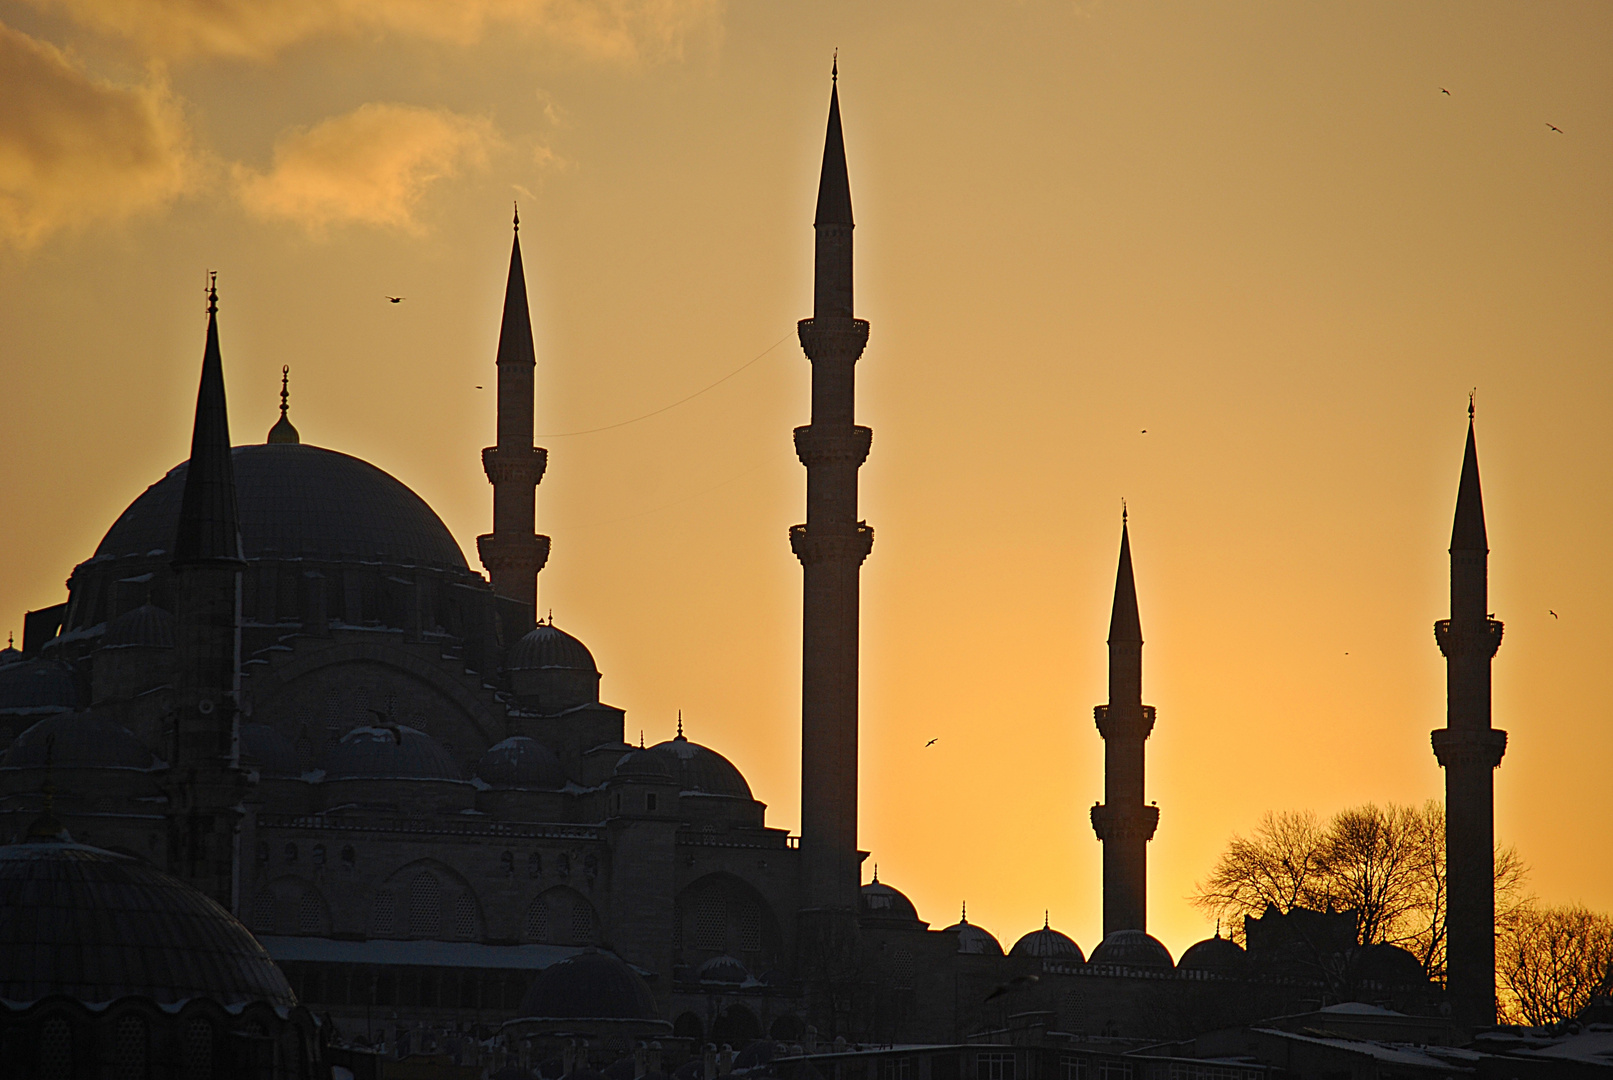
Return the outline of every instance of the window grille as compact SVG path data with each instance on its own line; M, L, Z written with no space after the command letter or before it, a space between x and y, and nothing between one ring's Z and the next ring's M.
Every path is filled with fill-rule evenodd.
M255 896L253 904L253 927L261 933L275 933L275 898L269 890L265 889Z
M524 922L525 937L530 941L543 943L549 941L550 933L548 906L544 897L540 896L533 899L527 909Z
M42 1025L37 1060L38 1076L43 1080L70 1080L73 1072L73 1052L72 1031L68 1020L60 1016L47 1019Z
M722 953L726 947L726 930L727 914L725 899L721 895L708 894L700 898L696 906L693 930L694 948Z
M475 902L469 894L458 896L455 900L453 914L453 936L460 940L469 940L476 937L476 921Z
M899 980L907 981L911 980L915 972L915 962L913 954L907 948L896 948L892 955L892 965L894 973Z
M390 891L383 891L375 895L372 907L372 935L379 938L389 938L396 936L395 915L395 897Z
M1060 1056L1059 1071L1059 1080L1087 1080L1086 1060L1078 1055L1065 1054Z
M183 1048L183 1067L185 1080L214 1080L213 1044L213 1028L205 1019L196 1018L189 1021L186 1027Z
M425 871L415 877L410 885L409 904L409 936L433 938L441 937L443 928L443 898L441 885L435 876Z
M738 904L736 924L738 942L737 947L742 952L758 952L761 948L761 910L754 902L743 901Z
M977 1053L977 1080L1015 1080L1015 1055L1011 1053L988 1053Z
M1133 1074L1132 1065L1126 1062L1108 1061L1098 1062L1096 1068L1097 1080L1132 1080Z
M587 902L579 896L574 901L572 913L572 934L574 942L580 944L593 943L595 927L592 908Z
M114 1057L116 1077L120 1080L146 1080L148 1039L146 1023L141 1016L126 1013L119 1021L116 1029Z
M311 892L306 892L299 898L298 923L300 933L307 935L318 934L323 930L323 912L322 905L317 895Z
M1072 992L1064 995L1060 1004L1060 1024L1064 1031L1071 1033L1082 1033L1085 1028L1085 1009L1083 1000L1079 994Z

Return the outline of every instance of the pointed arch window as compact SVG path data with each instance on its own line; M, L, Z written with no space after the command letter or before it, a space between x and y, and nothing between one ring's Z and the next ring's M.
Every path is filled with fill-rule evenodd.
M443 936L444 902L442 885L435 876L428 871L423 871L414 877L409 889L409 933L411 937L437 938Z

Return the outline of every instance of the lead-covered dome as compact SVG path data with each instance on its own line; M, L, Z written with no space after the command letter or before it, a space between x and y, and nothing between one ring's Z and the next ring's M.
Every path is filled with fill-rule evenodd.
M1244 949L1229 939L1217 936L1197 942L1188 948L1177 963L1179 970L1200 971L1231 977L1247 974L1250 959Z
M1175 965L1166 947L1156 939L1141 930L1113 931L1095 948L1089 963L1135 968L1173 969Z
M674 780L672 768L665 755L659 754L647 749L635 749L620 757L612 773L616 777L650 783L670 783Z
M1025 935L1016 942L1010 951L1011 956L1063 961L1078 964L1085 963L1084 954L1076 942L1061 932L1051 928L1044 918L1044 926Z
M232 449L243 553L248 558L298 558L337 561L368 561L469 571L464 557L447 528L426 503L403 483L371 464L342 453L304 444L241 445ZM176 532L188 462L180 464L140 495L113 524L96 551L96 557L144 556L171 549Z
M1003 950L997 939L987 931L967 922L966 911L959 923L946 928L947 931L954 931L958 933L958 953L963 954L1003 956Z
M390 724L382 726L362 726L350 730L330 752L325 768L327 778L332 780L361 778L462 780L459 768L445 748L425 733L411 727Z
M504 662L515 694L525 702L548 714L598 702L600 675L592 654L580 640L554 626L551 622L540 623L511 646Z
M283 974L245 927L219 905L195 889L131 858L75 843L51 841L0 846L0 998L24 1004L56 993L93 1004L141 995L165 1006L200 997L227 1005L261 1002L289 1007L297 1002Z
M75 709L85 702L80 682L70 667L53 659L36 659L10 663L0 669L0 712L16 715L44 714Z
M111 721L85 714L58 714L39 721L18 735L4 757L5 767L41 768L46 765L47 743L51 751L52 763L57 768L117 768L150 769L155 763L153 754L127 729Z
M899 890L878 881L877 872L874 880L860 887L860 919L865 922L911 924L922 924L918 917L915 905Z
M552 965L540 972L522 1000L518 1015L524 1019L659 1020L659 1014L653 994L643 978L621 959L607 952L589 950Z
M476 776L492 786L554 791L564 787L566 782L562 767L556 755L544 745L527 736L513 736L494 745L482 756L476 768Z
M752 800L752 794L747 782L737 768L718 752L687 740L681 733L672 740L657 744L649 750L665 757L671 766L673 778L679 784L682 791Z

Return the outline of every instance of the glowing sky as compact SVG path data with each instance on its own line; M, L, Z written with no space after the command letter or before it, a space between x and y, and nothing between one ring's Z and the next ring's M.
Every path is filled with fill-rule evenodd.
M856 218L858 310L874 327L859 373L859 419L875 428L861 506L877 537L863 576L862 845L937 926L955 921L959 902L1006 943L1050 917L1089 950L1100 931L1099 852L1086 812L1101 792L1101 747L1089 708L1105 699L1105 637L1122 499L1128 499L1145 638L1145 697L1160 713L1148 750L1148 794L1163 810L1150 857L1150 928L1177 953L1212 929L1184 900L1227 838L1266 811L1440 796L1428 731L1443 723L1443 667L1429 624L1444 613L1449 532L1470 388L1476 389L1495 612L1508 626L1495 666L1496 723L1512 735L1496 784L1499 837L1520 847L1541 899L1612 909L1613 612L1613 5L1022 2L726 5L710 0L169 0L0 0L0 632L66 595L61 584L127 502L184 456L202 342L203 270L219 270L223 347L236 441L259 441L275 417L280 365L292 366L292 416L306 440L370 459L420 492L470 553L491 512L478 455L491 436L493 365L513 198L519 197L538 348L539 428L550 454L538 525L555 539L539 602L596 652L606 700L627 708L630 737L667 738L682 707L690 734L734 759L781 827L798 822L799 573L785 531L803 517L804 481L789 430L807 419L808 366L789 337L810 308L811 211L833 48L837 47ZM687 404L609 431L708 385L776 344L747 370Z

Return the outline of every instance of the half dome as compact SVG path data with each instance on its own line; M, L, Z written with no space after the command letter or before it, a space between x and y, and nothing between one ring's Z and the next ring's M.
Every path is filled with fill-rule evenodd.
M42 768L46 765L47 742L51 740L52 762L56 768L118 768L149 769L155 764L154 755L131 732L116 723L90 715L62 713L41 720L19 734L5 755L4 765L8 767Z
M330 752L325 768L327 779L381 778L462 780L458 766L444 748L424 732L402 725L382 726L360 726L348 732Z
M737 768L722 755L708 748L692 742L680 734L675 738L650 747L651 752L663 755L670 762L673 777L682 791L752 800L752 794L747 782Z
M555 754L546 746L527 736L513 736L494 745L481 758L476 768L476 776L492 786L552 791L565 787L566 779L561 765Z
M175 618L170 612L148 603L125 613L111 621L99 642L99 649L124 648L170 648L174 646Z
M11 1002L29 1002L58 993L92 1004L141 995L165 1006L200 997L228 1005L259 1002L288 1007L297 1004L291 988L270 957L240 922L198 890L131 858L67 841L0 846L0 996Z
M1095 949L1089 960L1090 964L1137 968L1171 970L1175 965L1166 947L1156 939L1141 930L1121 930L1108 934Z
M549 966L539 973L522 1000L518 1015L524 1019L572 1019L659 1020L659 1014L653 994L641 976L614 954L590 949Z
M731 956L721 955L708 960L698 968L696 977L698 982L719 984L740 985L750 980L750 974L742 962Z

